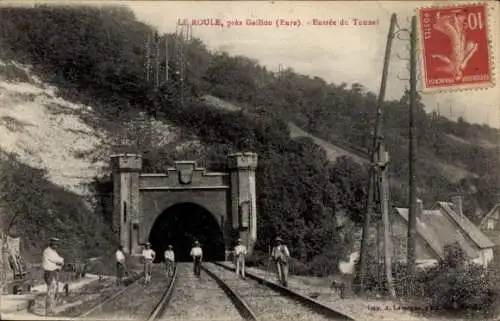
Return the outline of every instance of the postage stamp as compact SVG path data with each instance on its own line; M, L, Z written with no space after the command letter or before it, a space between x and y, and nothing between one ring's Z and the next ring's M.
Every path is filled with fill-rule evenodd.
M429 8L419 8L420 37L421 41L422 90L426 91L447 90L455 90L475 88L486 88L491 87L493 82L492 59L489 48L487 3Z

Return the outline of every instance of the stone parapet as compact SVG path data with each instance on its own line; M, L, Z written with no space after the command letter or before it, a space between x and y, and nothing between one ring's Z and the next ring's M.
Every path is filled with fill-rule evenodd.
M140 172L142 169L142 156L137 154L116 154L111 156L111 165L113 172Z
M257 168L258 160L258 156L256 153L248 152L242 153L235 153L228 155L228 168L232 170L254 170Z

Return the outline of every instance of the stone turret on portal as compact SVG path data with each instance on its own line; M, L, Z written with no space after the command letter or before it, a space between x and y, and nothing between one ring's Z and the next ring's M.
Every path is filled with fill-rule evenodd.
M256 153L246 152L244 153L236 153L228 155L228 166L231 177L232 219L232 226L234 230L238 231L240 237L246 245L249 253L251 253L257 239L257 202L255 173L258 163L258 157Z
M139 215L139 176L142 169L142 156L135 154L119 154L111 156L111 165L113 173L113 189L114 193L113 198L113 230L117 233L126 253L134 253L138 246L136 229L138 229Z

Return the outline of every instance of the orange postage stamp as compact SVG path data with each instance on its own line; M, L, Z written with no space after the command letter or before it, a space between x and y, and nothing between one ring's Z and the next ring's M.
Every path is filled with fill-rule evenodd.
M442 90L452 90L474 88L490 88L493 82L492 65L492 60L489 48L490 44L488 33L487 18L488 20L487 3L479 4L453 5L444 7L423 8L419 9L420 34L421 42L422 84L422 89L427 91Z

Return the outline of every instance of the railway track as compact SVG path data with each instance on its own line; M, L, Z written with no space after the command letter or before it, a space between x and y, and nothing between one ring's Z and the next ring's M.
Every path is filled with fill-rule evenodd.
M242 300L246 301L253 310L259 321L276 320L345 320L353 320L352 318L345 315L310 298L304 296L296 292L273 283L251 273L246 273L247 278L244 280L234 273L234 270L220 263L208 264L208 269L215 274L238 293Z
M170 288L175 280L175 274L173 278L166 277L163 265L158 265L153 267L152 274L152 280L150 284L144 285L144 278L142 277L134 281L134 282L80 315L79 318L94 320L146 320L157 310L157 306L165 299L165 290Z
M148 321L157 320L247 320L258 321L248 307L231 288L209 271L203 268L200 277L196 277L193 272L191 263L180 263L176 265L178 270L174 286L166 290L164 295L165 299L159 305L156 310L163 312L153 313Z
M178 263L173 277L167 280L163 269L158 266L153 269L151 285L143 285L139 280L90 310L80 317L107 320L179 320L241 320L256 321L279 320L311 320L315 321L330 320L354 320L318 302L252 274L247 274L248 278L244 280L239 277L228 267L219 263L203 263L201 277L196 277L192 270L192 263Z

